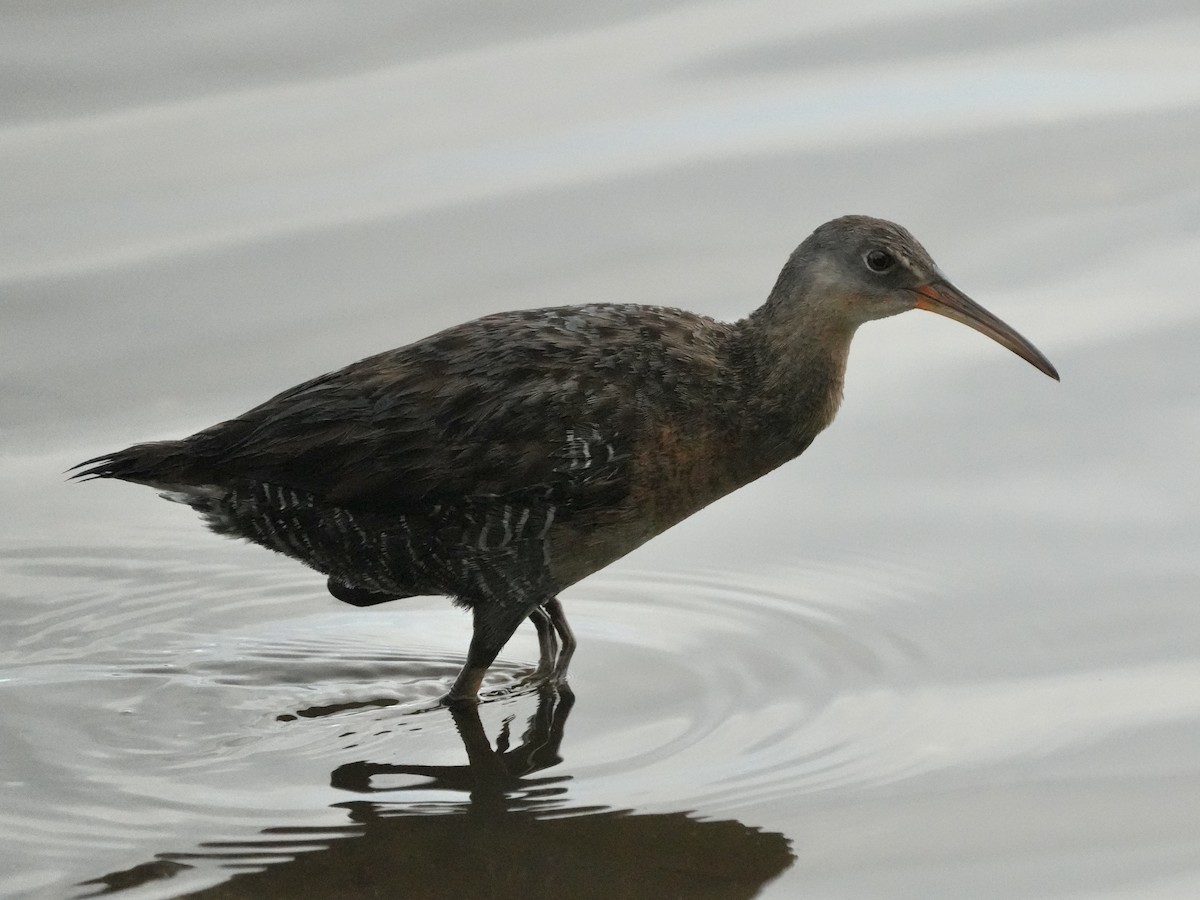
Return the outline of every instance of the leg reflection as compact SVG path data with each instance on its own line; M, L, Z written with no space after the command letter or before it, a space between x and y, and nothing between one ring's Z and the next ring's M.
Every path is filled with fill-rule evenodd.
M539 690L537 708L529 720L518 746L510 749L507 723L493 748L487 736L476 704L455 704L448 708L467 754L467 765L449 766L355 762L338 767L332 772L331 785L336 788L361 793L398 790L394 787L376 788L370 782L378 775L414 775L431 779L432 784L422 784L419 789L437 788L478 794L499 793L514 786L523 778L556 765L562 761L560 750L567 719L575 701L573 693L565 686L555 689L547 686Z

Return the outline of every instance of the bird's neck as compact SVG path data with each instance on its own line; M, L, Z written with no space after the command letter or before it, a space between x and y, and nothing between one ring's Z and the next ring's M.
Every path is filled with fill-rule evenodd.
M823 429L832 422L842 398L844 373L855 324L830 321L816 310L793 306L785 310L769 303L739 323L746 390L744 411L745 435L757 460L767 472L801 453Z

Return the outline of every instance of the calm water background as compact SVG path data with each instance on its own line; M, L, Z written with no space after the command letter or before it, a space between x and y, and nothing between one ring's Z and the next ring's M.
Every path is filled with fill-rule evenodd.
M683 2L586 4L205 2L10 3L0 15L0 605L0 895L47 898L125 889L123 896L549 896L1177 898L1200 896L1200 365L1200 307L1200 11L1193 0L1126 2ZM206 534L189 511L126 484L65 485L66 466L135 441L187 434L314 374L488 311L578 301L641 300L736 318L761 302L787 254L816 224L847 211L891 217L911 227L960 286L1033 339L1062 370L1061 386L966 328L920 313L869 325L857 336L840 419L801 460L723 501L563 595L582 644L572 670L575 704L520 691L485 704L478 721L423 710L451 679L468 642L469 620L437 598L359 612L332 601L318 576L276 556ZM508 687L537 657L526 629L504 652L490 685Z

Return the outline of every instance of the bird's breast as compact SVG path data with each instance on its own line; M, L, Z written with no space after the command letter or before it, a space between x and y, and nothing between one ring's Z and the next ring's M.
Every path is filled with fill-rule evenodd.
M690 428L675 424L664 424L647 430L635 448L631 472L631 501L659 533L747 482L746 465L734 436L712 426Z
M629 470L629 489L622 503L567 520L551 532L549 557L555 582L563 586L573 583L612 562L758 475L740 459L734 437L713 426L690 427L680 424L662 424L646 428L635 442Z

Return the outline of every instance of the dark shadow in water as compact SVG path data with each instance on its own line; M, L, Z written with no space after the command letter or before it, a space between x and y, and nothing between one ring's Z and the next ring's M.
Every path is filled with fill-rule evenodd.
M519 745L511 749L506 727L492 748L475 706L451 711L468 757L467 765L441 766L353 762L332 770L332 786L365 797L342 804L353 824L331 841L331 828L265 829L257 842L204 844L205 852L160 855L156 860L85 883L99 888L94 897L166 879L192 867L188 861L210 860L240 871L224 883L184 896L198 900L313 897L498 898L750 898L795 861L786 838L732 821L702 821L683 813L639 815L631 811L566 806L568 775L530 777L561 762L560 745L574 698L569 690L544 690ZM463 801L396 802L405 791L465 793ZM422 783L387 787L388 778L423 778Z

